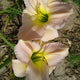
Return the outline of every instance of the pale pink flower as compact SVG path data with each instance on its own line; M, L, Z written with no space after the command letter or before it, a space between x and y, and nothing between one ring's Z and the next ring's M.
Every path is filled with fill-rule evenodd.
M37 80L49 80L49 75L52 71L57 65L58 64L68 55L68 48L66 48L63 44L55 42L53 43L49 43L42 45L44 46L39 46L41 45L37 42L26 41L20 40L19 40L18 44L16 45L14 50L16 55L17 59L13 59L12 61L12 65L14 73L17 77L22 77L26 76L28 80L34 80L32 79ZM48 70L49 67L49 72Z
M37 40L39 39L44 41L48 41L53 39L57 37L58 37L58 33L56 29L58 29L62 28L65 24L65 23L68 19L70 15L71 15L73 11L70 5L66 3L62 2L60 1L62 0L24 0L24 2L26 7L27 8L23 10L22 21L22 26L19 30L18 37L18 39L29 40L34 40L38 39Z

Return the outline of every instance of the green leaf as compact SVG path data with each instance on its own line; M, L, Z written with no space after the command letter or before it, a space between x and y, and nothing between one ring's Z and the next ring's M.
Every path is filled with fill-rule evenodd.
M79 6L80 6L80 0L73 0L73 2Z
M1 63L0 65L0 69L1 69L5 66L9 64L11 62L11 58L7 58L2 65Z
M61 0L64 2L68 2L70 0Z
M22 10L18 2L18 0L15 0L16 4L20 11L22 11Z
M13 49L14 49L14 45L12 44L0 33L1 37L4 41L6 44L7 42L7 46L8 45Z
M6 11L8 13L13 14L11 13L18 15L22 15L22 10L18 10L13 7L13 8L1 3L0 4L2 5L8 8L9 9L7 9L4 11L2 11L0 12L1 14Z
M21 78L16 77L14 73L10 75L12 78L11 80L25 80L25 77Z
M11 13L11 10L5 9L2 11L0 11L0 14L4 14L7 13L7 14Z
M10 21L15 15L11 14L10 14L7 19L4 27L4 32L7 26Z

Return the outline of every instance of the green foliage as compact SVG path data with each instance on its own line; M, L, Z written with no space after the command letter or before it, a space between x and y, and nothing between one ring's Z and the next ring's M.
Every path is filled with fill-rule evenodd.
M13 49L14 49L14 45L12 44L8 41L7 40L4 36L0 33L1 38L3 39L5 43L11 47Z
M70 58L69 59L70 63L70 67L73 68L74 68L80 64L80 55L74 55L70 54Z
M11 80L25 80L25 77L21 78L16 77L14 74L11 74L12 78Z
M74 1L72 2L76 4L80 7L80 0L72 0ZM69 2L71 0L61 0L64 2Z
M15 3L13 3L15 4L10 7L4 4L0 3L2 5L8 8L1 11L0 10L0 14L8 14L8 17L5 24L5 29L11 19L13 19L14 16L21 16L22 14L22 4L23 0L14 0ZM9 1L13 1L11 0L6 0Z
M18 78L16 77L12 80L25 80L25 78Z
M74 0L72 1L80 7L80 0Z
M15 5L11 7L8 6L4 4L0 3L1 4L6 7L8 8L1 11L0 10L0 14L4 14L13 15L21 15L22 13L22 9L19 9L18 11L18 7L15 6Z
M67 58L70 64L69 66L72 68L73 68L77 67L80 63L80 53L77 53L76 48L75 48L71 51L70 52L68 58Z
M68 2L70 0L61 0L64 2Z
M8 58L4 61L5 62L1 64L0 62L0 69L4 67L5 66L6 66L11 62L11 58Z

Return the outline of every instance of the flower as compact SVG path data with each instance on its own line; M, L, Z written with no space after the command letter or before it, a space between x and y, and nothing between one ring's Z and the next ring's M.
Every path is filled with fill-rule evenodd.
M18 39L29 40L37 40L48 41L53 39L59 36L58 35L57 29L58 29L62 28L65 24L65 23L68 19L70 15L71 15L73 11L70 5L66 3L62 2L60 1L62 0L24 0L24 2L26 7L27 8L23 10L22 19L22 25L19 30L18 37Z
M62 44L57 42L51 43L47 43L42 46L37 42L27 41L19 40L18 44L16 45L14 50L16 55L17 59L13 59L12 61L12 65L14 73L17 77L22 77L27 76L28 80L34 80L32 79L39 80L49 80L49 75L52 71L57 65L58 64L68 55L68 48L67 48ZM42 76L40 77L40 74ZM49 72L48 70L49 67ZM42 78L43 79L39 79L41 78Z

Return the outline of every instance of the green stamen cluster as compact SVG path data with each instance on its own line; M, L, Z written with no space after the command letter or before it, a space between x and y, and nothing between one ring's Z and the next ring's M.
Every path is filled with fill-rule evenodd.
M44 23L48 21L48 14L41 13L40 16L39 18L38 16L39 22L40 20L43 24Z
M42 61L42 53L37 52L33 52L33 53L31 57L32 62L35 63L39 61Z
M36 21L35 19L36 23L42 24L45 23L49 20L49 15L46 10L42 7L41 8L40 6L36 8L36 14L37 12L36 17Z

